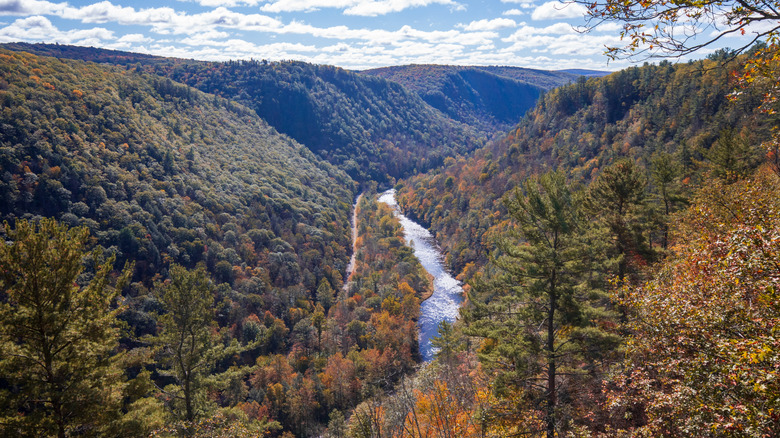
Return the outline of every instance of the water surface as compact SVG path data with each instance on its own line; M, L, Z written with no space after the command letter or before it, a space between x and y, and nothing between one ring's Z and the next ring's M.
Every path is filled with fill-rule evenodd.
M437 336L438 325L440 321L445 320L451 323L457 318L460 305L463 300L461 283L450 275L444 267L442 253L432 234L422 226L403 215L395 199L395 190L391 189L381 194L378 200L387 204L392 207L395 215L400 221L403 228L405 240L412 249L424 268L434 277L434 288L433 295L421 304L421 315L418 322L420 351L421 355L426 362L433 359L435 350L431 343L431 339Z

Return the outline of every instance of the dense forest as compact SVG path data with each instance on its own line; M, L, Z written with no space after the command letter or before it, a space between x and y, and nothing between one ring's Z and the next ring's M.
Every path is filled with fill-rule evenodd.
M780 434L779 340L780 164L775 77L762 72L776 62L776 47L760 45L742 55L724 49L698 61L639 65L602 77L499 67L408 66L360 73L299 62L200 62L70 46L9 44L0 51L0 244L0 436L400 437L617 436L769 437ZM440 323L433 362L421 360L416 327L422 303L436 287L405 241L400 222L376 194L392 185L404 212L433 231L451 269L464 283L466 298L456 324Z
M419 96L396 83L376 77L361 75L337 67L316 65L300 62L234 61L222 63L194 61L142 56L107 50L87 49L75 50L67 46L36 44L8 44L7 48L60 57L115 63L149 72L240 103L252 109L271 126L295 139L323 158L339 167L360 183L375 181L386 184L395 178L407 176L440 166L446 157L468 153L482 144L483 140L474 127L452 120L424 102Z
M507 136L466 158L449 159L443 169L407 179L397 185L399 203L414 217L429 226L446 249L450 266L467 282L468 300L454 333L443 333L440 339L456 346L458 364L486 374L492 400L476 397L455 380L448 387L460 397L439 404L436 421L450 421L444 429L482 436L538 435L597 436L771 436L778 431L774 328L777 314L776 205L780 188L774 111L767 111L765 91L757 85L732 95L735 85L729 79L746 61L725 51L704 60L682 64L663 63L626 69L603 78L583 79L551 91ZM474 423L474 418L488 418L486 423ZM436 378L448 382L440 369ZM476 355L480 366L469 365Z
M3 357L3 435L74 434L145 435L155 430L162 437L192 426L203 428L241 425L228 435L289 432L309 437L371 392L389 387L419 360L414 325L428 280L398 234L399 223L367 197L362 204L356 268L347 291L341 292L349 248L349 218L355 183L346 175L289 138L279 134L245 107L161 78L134 71L4 51L2 55L2 213L5 221L4 238L14 241L60 242L54 248L3 247L13 253L3 258L4 316L3 349L32 348L36 336L16 347L14 341L31 335L12 331L34 323L44 342L28 353ZM85 305L70 311L64 297L50 297L51 307L28 295L24 280L43 264L55 264L59 252L71 254L71 269L56 276ZM55 389L73 383L73 360L83 361L98 388ZM175 335L197 329L188 364L177 362ZM100 324L100 339L66 341L65 334L87 329L90 318ZM24 372L46 350L52 362L31 376ZM96 289L116 283L99 301L113 310L94 308ZM44 310L55 313L51 322L25 319ZM80 267L86 248L91 248L87 267ZM119 282L110 273L124 271Z
M408 89L414 91L426 102L451 118L475 127L487 133L505 130L514 125L535 103L544 90L576 80L577 76L563 73L518 69L517 73L509 68L502 70L485 68L426 65L412 65L367 70L360 73L384 78L401 84Z
M763 159L756 145L770 138L776 119L759 111L760 93L747 94L735 103L727 97L734 89L728 78L739 65L725 52L701 61L682 64L663 63L629 68L603 78L582 79L545 94L536 107L503 138L476 152L472 158L448 159L443 169L406 179L399 188L399 203L415 218L430 228L447 250L450 267L457 273L464 271L471 262L482 266L487 260L491 243L488 236L505 226L507 217L502 198L531 175L551 169L563 169L571 182L588 183L605 167L621 157L635 162L649 180L648 195L653 199L644 221L668 222L667 215L685 205L679 192L689 190L701 179L704 170L720 166L722 171L747 172ZM657 183L650 175L662 162L674 168L674 180ZM664 233L657 224L649 233L648 245L663 245ZM670 193L669 185L678 193Z

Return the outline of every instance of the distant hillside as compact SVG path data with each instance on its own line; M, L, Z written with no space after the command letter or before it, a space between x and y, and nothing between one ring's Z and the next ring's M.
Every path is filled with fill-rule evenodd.
M360 181L376 180L380 183L440 166L445 157L468 153L482 144L473 128L450 119L398 84L380 78L357 74L335 67L314 65L301 62L276 62L254 61L218 63L162 58L109 50L46 44L16 44L3 45L9 49L60 57L80 59L138 67L148 72L166 76L174 80L243 104L253 109L272 126L295 139Z
M557 71L572 74L580 76L591 77L602 77L613 73L608 71L603 71L583 69L566 69Z
M589 182L603 168L619 158L625 157L637 161L649 175L651 157L656 153L670 153L683 170L678 180L694 178L707 164L709 151L722 135L752 146L769 137L771 119L754 117L759 99L746 99L737 104L728 101L729 79L734 64L724 64L724 60L706 60L686 64L664 63L626 69L601 78L580 79L574 83L549 91L509 134L466 159L449 161L444 169L405 180L398 194L399 202L406 211L430 227L448 253L450 266L458 273L471 262L483 265L492 247L489 238L502 223L505 212L501 199L505 193L521 185L528 176L552 169L562 169L573 182Z
M401 84L418 94L426 102L453 119L476 127L488 133L506 129L515 124L535 103L544 90L571 82L576 76L564 73L511 67L472 67L429 65L407 65L381 68L363 71L362 74L381 77Z
M118 254L118 260L136 260L136 279L147 284L171 261L191 267L203 261L217 281L258 291L279 287L303 286L303 290L313 290L325 274L340 283L349 247L349 210L355 185L347 175L320 159L293 140L276 132L247 108L161 78L138 72L1 50L0 55L0 107L3 112L0 147L0 215L4 220L40 216L54 217L71 225L87 225L99 244Z

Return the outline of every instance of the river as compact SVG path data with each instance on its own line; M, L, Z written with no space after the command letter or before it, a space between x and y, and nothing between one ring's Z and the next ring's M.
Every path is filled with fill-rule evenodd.
M379 198L379 202L383 202L392 207L403 228L405 240L428 273L434 277L434 291L430 298L421 303L421 314L418 322L420 351L423 361L432 361L436 350L431 343L431 339L437 336L439 324L443 319L451 323L455 321L458 315L460 305L463 300L463 291L460 282L451 276L444 267L442 254L437 243L431 233L422 226L403 215L395 199L395 190L391 189L382 193Z

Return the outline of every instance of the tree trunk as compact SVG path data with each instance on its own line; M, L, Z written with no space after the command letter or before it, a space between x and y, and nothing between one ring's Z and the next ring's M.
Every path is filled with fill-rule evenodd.
M193 409L192 407L192 403L191 384L189 376L186 376L185 380L184 391L185 401L186 417L187 421L193 421L194 417Z
M554 438L555 434L555 417L556 395L556 366L554 346L554 319L556 307L556 299L555 274L553 271L553 278L551 283L550 298L547 320L547 339L548 361L548 375L547 416L546 420L547 424L547 438Z

